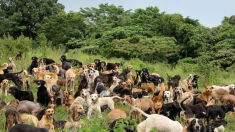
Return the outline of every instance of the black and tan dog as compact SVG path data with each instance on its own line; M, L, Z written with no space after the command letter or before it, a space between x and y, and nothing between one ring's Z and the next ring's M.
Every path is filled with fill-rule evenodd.
M100 59L96 59L94 60L95 66L95 70L99 70L97 71L101 72L101 68L102 70L101 65Z
M34 57L31 58L32 61L31 64L27 69L27 71L31 74L32 74L32 70L33 68L37 68L38 66L38 61L37 63L38 59L38 58L34 56Z
M6 121L5 126L5 130L9 130L14 124L18 124L20 123L20 119L19 112L18 114L17 108L19 105L19 100L15 99L11 101L10 101L8 106L7 107L7 111L5 113Z
M138 88L142 87L141 86L142 81L141 70L135 70L136 74L136 79L134 81L134 85L137 85Z
M142 76L142 81L143 83L147 83L149 75L148 69L147 68L143 68L142 71L143 71Z
M15 60L21 60L22 58L22 52L18 52L15 58Z

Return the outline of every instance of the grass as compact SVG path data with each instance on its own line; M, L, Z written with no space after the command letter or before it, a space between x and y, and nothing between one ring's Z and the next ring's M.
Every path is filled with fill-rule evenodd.
M200 76L198 81L199 85L199 91L204 91L204 85L211 85L232 84L234 80L234 76L232 72L223 71L216 67L212 67L207 64L186 64L180 63L173 67L168 64L162 63L150 64L146 62L134 58L129 60L125 60L121 58L112 58L108 59L103 57L99 55L88 55L83 53L78 49L75 50L71 50L68 54L68 58L72 58L76 59L80 61L84 64L92 63L96 59L100 59L101 61L105 61L114 63L117 62L121 64L120 69L124 69L127 66L132 64L133 68L132 74L136 72L133 70L140 70L145 67L148 68L150 73L155 72L159 73L165 80L167 83L167 72L171 76L177 75L177 74L181 76L181 80L187 78L188 74L196 74ZM54 59L56 62L61 63L60 58L64 51L59 49L55 50L49 48L43 48L45 49L33 50L23 54L23 57L21 61L14 61L17 67L17 71L20 71L22 69L27 69L31 62L31 57L36 56L39 58L44 58L42 57L50 58ZM90 122L87 121L86 116L82 117L82 118L86 125L82 130L88 132L95 132L100 131L104 132L109 130L108 129L107 115L111 110L107 110L102 113L102 118L93 115ZM67 120L69 113L61 106L57 106L55 114L55 120ZM234 117L229 117L227 113L225 120L226 119L228 123L226 127L226 132L235 132L235 126L232 125L235 123ZM0 131L4 131L5 122L4 109L0 113ZM33 92L35 98L34 102L36 102L37 97L36 92L37 94L37 88L36 84L31 83L30 87ZM119 104L114 107L117 108L121 108L125 111L128 116L129 114L129 107ZM11 100L15 98L11 96L6 96L2 93L1 97L5 102L9 102ZM3 58L0 61L1 64L8 62L7 57L15 57L13 56L5 56L2 54ZM136 127L136 123L134 119L132 122L132 127ZM76 80L75 86L77 86L77 82ZM142 120L146 119L144 116ZM63 87L62 90L66 90ZM121 131L119 129L115 131Z

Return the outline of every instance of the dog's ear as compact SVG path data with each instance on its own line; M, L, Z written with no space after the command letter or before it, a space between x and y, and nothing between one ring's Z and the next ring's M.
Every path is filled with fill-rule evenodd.
M195 130L192 128L192 124L193 120L189 123L191 124L188 124L187 131L189 132L193 132Z

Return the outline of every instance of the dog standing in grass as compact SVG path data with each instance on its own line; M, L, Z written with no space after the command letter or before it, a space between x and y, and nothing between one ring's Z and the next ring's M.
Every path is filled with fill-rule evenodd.
M23 84L23 89L24 91L27 87L26 83L27 81L30 86L30 76L32 76L28 74L27 70L24 70L23 73L23 80L22 78Z
M16 71L16 66L14 62L12 57L9 57L8 59L9 63L9 67L10 65L13 69L13 72Z

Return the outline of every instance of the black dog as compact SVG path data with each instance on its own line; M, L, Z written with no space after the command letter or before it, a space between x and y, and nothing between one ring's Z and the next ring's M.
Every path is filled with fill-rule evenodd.
M45 106L49 106L48 105L50 98L48 91L47 93L47 88L45 86L46 82L42 80L37 80L36 83L38 85L37 98L37 102Z
M217 119L215 118L219 116L220 119L224 119L225 116L227 112L231 111L234 112L233 105L229 104L225 105L211 105L206 107L207 111L206 114L207 118L207 122L209 125L209 118L211 117L213 120L214 121Z
M21 71L16 73L12 73L0 74L0 82L3 82L1 81L5 79L12 80L19 89L21 89L21 87L23 83L19 78L20 77L16 74L22 73L23 71L24 70Z
M163 104L162 109L161 115L162 113L163 115L168 117L173 120L175 120L178 114L179 117L179 114L181 110L181 109L178 102L176 101L173 102L165 104Z
M142 98L144 96L148 96L148 93L146 91L143 91L139 92L133 92L132 95L135 99L138 98Z
M18 53L15 58L15 60L21 60L22 58L22 52L18 52Z
M148 77L149 77L149 73L147 68L143 68L142 71L143 71L142 76L142 81L143 83L147 83Z
M126 82L128 79L127 74L130 73L130 70L126 69L125 68L119 76L118 74L118 78L122 81L120 82Z
M45 128L39 128L26 124L22 124L24 123L20 124L17 124L10 128L9 131L10 132L50 132Z
M62 62L67 61L68 62L73 66L78 66L82 67L82 62L79 61L75 59L67 59L65 55L62 55L60 59L61 61Z
M96 66L95 65L95 70L98 70L100 73L102 68L101 67L101 63L99 59L95 59L94 62Z
M6 72L7 73L9 73L14 69L10 66L7 67L7 68L3 70L5 75Z
M205 132L205 127L203 123L200 119L194 118L196 119L193 119L187 128L187 131L192 132Z
M51 64L56 62L52 59L48 58L43 58L39 60L41 61L40 62L47 64L45 65Z
M67 70L73 67L71 66L70 66L69 62L67 62L66 60L62 62L62 69Z
M136 72L136 79L134 81L134 85L138 84L137 85L137 87L140 88L141 86L142 81L141 70L135 70Z
M108 63L103 61L100 63L102 71L109 70L115 70L117 67L117 65L113 63Z
M80 81L79 79L80 83L78 87L78 91L75 93L74 98L78 97L79 95L80 97L80 92L82 89L86 89L86 88L88 84L87 80L85 76L86 75L81 75L80 77Z
M163 83L164 81L165 80L161 77L159 77L155 75L149 75L148 80L149 81L155 84L154 85L154 86L158 86L159 83Z
M224 127L227 125L227 121L221 119L219 120L213 121L212 123L208 124L206 128L206 132L214 132L217 128L217 132L219 127L221 128L222 127L225 129Z
M28 82L27 83L27 91L22 91L15 87L10 87L8 91L9 96L10 95L14 95L13 96L20 101L24 100L28 100L34 102L34 97L32 92L29 87Z
M114 129L121 128L125 129L126 132L134 132L134 130L131 130L133 129L129 126L131 125L129 121L122 118L118 119L117 119L112 122L109 127L109 132L114 132Z
M168 90L169 90L171 85L173 89L174 88L175 88L179 86L179 82L181 78L181 76L179 75L175 75L174 77L170 77L167 73L168 79L168 84L167 82L168 86Z
M27 71L31 74L32 74L32 70L33 68L37 68L38 66L38 61L37 63L38 58L36 57L32 57L31 60L32 60L31 64L27 69Z
M192 84L194 89L197 88L198 90L198 85L197 81L199 77L198 75L194 75L193 77Z

